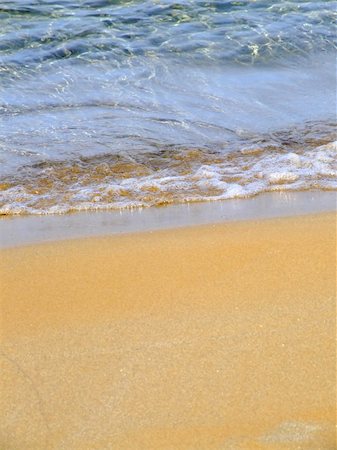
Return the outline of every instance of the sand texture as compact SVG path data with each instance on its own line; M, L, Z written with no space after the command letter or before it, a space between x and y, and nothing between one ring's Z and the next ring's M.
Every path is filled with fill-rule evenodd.
M1 342L0 449L5 450L186 449L224 449L228 450L281 449L332 450L336 448L335 433L336 225L336 214L320 214L300 217L203 226L117 236L66 241L1 250Z

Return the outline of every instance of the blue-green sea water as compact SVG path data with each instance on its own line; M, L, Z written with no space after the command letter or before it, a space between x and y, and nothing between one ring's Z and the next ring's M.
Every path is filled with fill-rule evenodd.
M0 5L0 214L46 214L91 209L112 209L160 205L170 203L246 197L272 190L337 189L336 110L336 1L266 1L130 0L1 0Z

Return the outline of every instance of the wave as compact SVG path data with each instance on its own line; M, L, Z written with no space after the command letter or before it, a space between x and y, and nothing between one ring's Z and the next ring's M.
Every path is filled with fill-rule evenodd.
M280 190L305 190L310 189L337 190L337 143L335 139L335 124L312 124L302 129L285 130L236 143L236 147L218 150L203 148L169 147L155 152L106 154L60 161L44 161L21 168L15 177L1 177L0 182L0 215L65 213L73 211L148 207L174 203L223 200L233 198L245 198L264 192Z

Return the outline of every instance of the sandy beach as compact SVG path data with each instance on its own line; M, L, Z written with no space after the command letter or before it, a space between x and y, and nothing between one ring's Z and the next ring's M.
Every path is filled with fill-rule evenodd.
M0 250L1 286L1 347L0 450L189 449L278 449L335 450L336 386L335 305L336 297L336 213L323 213L298 217L226 223L120 235L59 241Z

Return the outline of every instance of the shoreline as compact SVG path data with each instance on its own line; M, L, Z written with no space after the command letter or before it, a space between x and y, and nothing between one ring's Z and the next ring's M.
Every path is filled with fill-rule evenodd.
M275 450L286 449L335 448L336 380L335 368L336 236L336 213L322 213L313 215L222 223L136 233L60 241L0 250L2 287L1 358L2 381L0 443L8 448L90 450L115 447L121 450L171 448L182 450L196 448L245 450L249 448Z
M337 192L333 191L316 191L284 192L278 192L261 194L247 199L235 199L220 201L181 204L130 210L116 210L79 212L61 215L29 216L6 216L0 217L0 249L53 241L58 240L110 235L167 229L237 221L253 220L336 211Z

